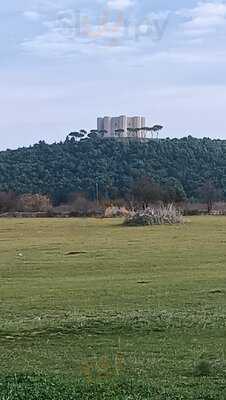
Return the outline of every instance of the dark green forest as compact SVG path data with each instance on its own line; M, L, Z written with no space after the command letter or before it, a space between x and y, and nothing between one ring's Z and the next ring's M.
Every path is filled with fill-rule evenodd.
M199 188L209 180L222 192L224 197L226 193L226 140L212 140L207 138L199 139L189 137L178 139L167 139L142 141L135 139L105 139L94 136L77 141L73 138L68 137L64 142L56 143L49 145L44 142L40 142L29 148L21 148L17 150L9 150L0 152L0 191L12 191L18 194L33 193L48 194L56 204L66 201L71 193L79 192L83 193L91 200L95 198L97 185L101 199L117 199L121 198L128 199L131 195L132 188L139 179L149 177L159 184L166 184L175 187L181 195L191 199L198 199Z

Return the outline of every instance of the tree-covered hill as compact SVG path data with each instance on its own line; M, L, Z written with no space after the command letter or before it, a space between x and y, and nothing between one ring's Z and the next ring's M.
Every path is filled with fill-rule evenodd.
M146 141L132 140L103 139L96 137L92 137L76 142L74 138L68 139L62 143L55 143L51 145L41 142L32 147L0 152L0 191L13 191L19 194L24 193L39 193L51 195L54 201L58 203L65 200L71 192L84 192L91 199L95 197L97 183L101 198L128 198L132 187L140 178L149 176L161 183L170 183L185 191L188 198L195 198L201 185L207 181L212 182L226 193L226 140L197 139L190 137L179 139L150 140Z

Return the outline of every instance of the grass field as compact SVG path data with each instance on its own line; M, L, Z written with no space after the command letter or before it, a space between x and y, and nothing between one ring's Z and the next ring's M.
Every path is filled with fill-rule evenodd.
M226 217L193 217L185 225L139 228L123 227L120 220L72 219L4 219L0 220L0 399L139 399L226 399Z

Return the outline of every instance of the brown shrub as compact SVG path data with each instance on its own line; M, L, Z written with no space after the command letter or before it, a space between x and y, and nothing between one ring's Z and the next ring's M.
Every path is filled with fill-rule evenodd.
M38 194L25 194L20 197L19 202L19 207L20 211L29 212L46 212L50 210L52 206L51 201L47 196Z

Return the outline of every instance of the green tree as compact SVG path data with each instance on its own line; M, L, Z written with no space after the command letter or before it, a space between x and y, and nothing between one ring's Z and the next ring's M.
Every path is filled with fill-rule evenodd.
M150 203L155 203L160 200L162 199L162 190L159 184L153 181L150 177L144 177L135 182L135 183L132 189L132 193L134 197L134 199L143 204L144 208L148 207Z
M115 131L115 136L119 137L120 138L124 136L124 134L125 130L123 129L118 129L116 130Z
M159 132L163 129L163 126L161 125L154 125L151 129L152 132L155 133L156 133L158 139L159 136Z
M212 212L214 203L215 202L222 199L223 198L223 194L221 189L217 188L215 184L214 183L210 181L206 181L206 182L202 184L199 190L199 194L200 200L206 203L207 205L207 209L209 214Z
M75 138L76 141L78 141L82 138L84 137L84 133L82 133L86 131L79 130L81 131L71 132L69 135L69 137L71 137Z

